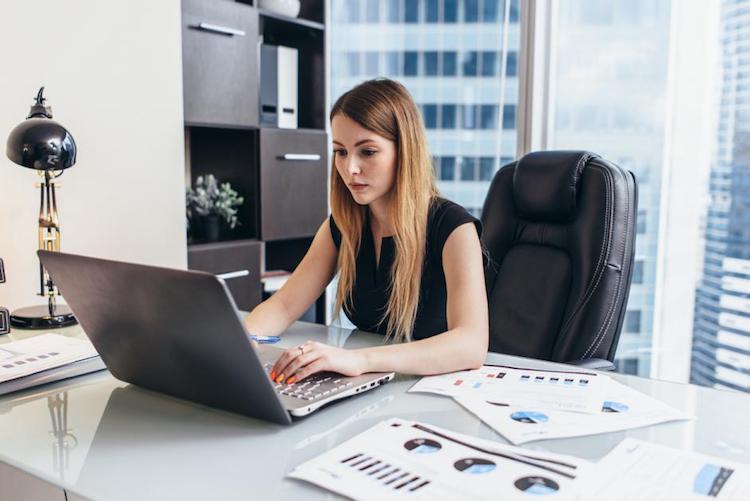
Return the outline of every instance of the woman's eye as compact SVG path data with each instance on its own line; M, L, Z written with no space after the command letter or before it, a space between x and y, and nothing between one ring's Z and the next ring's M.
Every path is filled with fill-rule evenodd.
M362 150L363 155L368 157L372 156L378 152L375 150Z
M341 149L337 149L335 150L334 151L334 155L341 156L346 156L346 150Z

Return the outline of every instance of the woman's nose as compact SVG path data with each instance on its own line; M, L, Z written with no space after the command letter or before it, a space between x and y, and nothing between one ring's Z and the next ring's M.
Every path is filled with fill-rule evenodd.
M360 174L361 173L361 169L359 168L358 163L355 159L350 157L347 161L346 169L348 174L351 176L356 174Z

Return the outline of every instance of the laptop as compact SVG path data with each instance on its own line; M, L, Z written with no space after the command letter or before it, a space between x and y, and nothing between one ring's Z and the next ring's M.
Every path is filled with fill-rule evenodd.
M112 375L125 382L183 399L281 424L291 424L292 418L304 416L331 402L375 388L393 379L394 373L369 373L354 378L334 373L318 373L290 385L273 383L267 374L284 349L267 345L254 348L245 329L241 316L223 280L209 273L163 268L42 250L37 254Z

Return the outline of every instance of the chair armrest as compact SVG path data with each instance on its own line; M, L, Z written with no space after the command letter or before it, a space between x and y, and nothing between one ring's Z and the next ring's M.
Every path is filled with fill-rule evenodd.
M611 371L615 370L615 365L608 360L596 358L591 358L587 359L583 359L565 362L568 364L573 365L584 368L594 370L607 371Z

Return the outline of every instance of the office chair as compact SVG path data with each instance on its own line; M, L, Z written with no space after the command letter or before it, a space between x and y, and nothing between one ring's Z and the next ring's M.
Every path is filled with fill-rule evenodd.
M543 151L530 153L500 169L492 180L482 213L483 232L482 242L489 254L490 260L486 274L490 317L490 351L576 364L592 369L611 370L623 320L631 282L634 255L637 206L637 184L632 173L588 151Z

